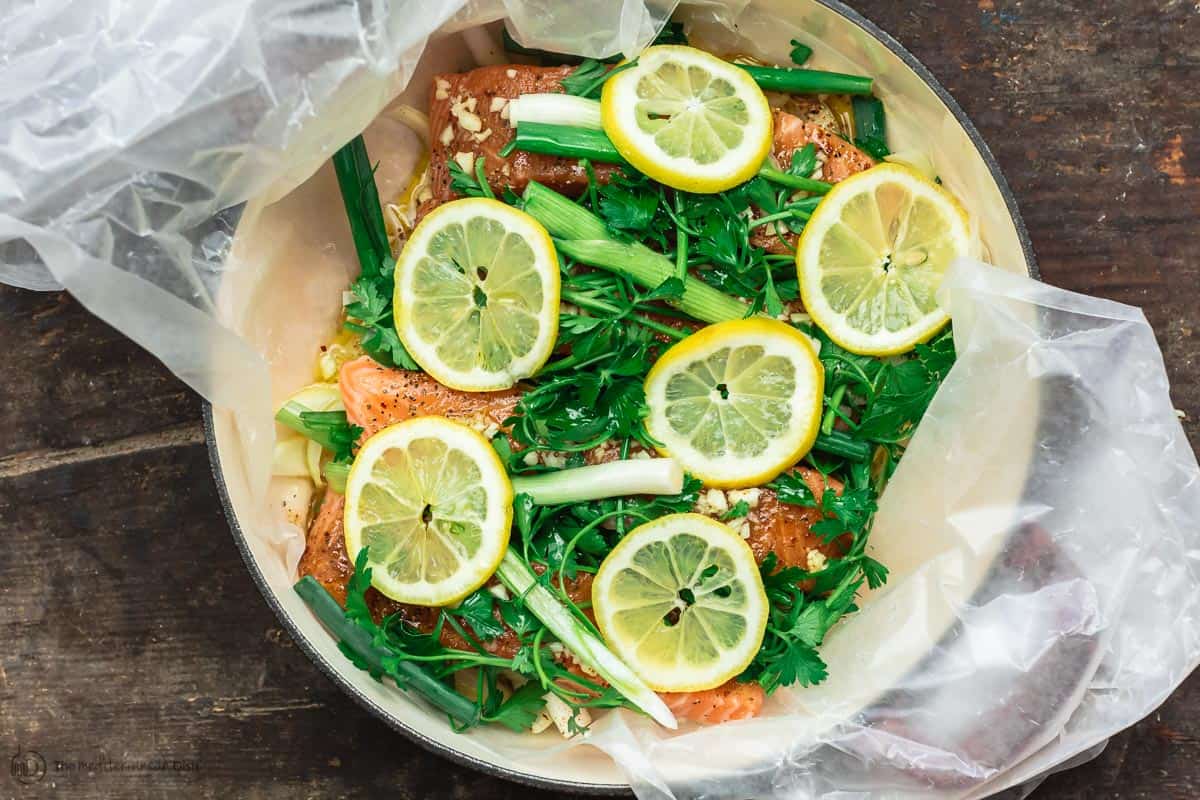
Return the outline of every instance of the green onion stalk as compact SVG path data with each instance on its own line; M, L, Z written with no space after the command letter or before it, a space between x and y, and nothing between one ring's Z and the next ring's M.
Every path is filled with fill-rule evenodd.
M529 495L535 505L555 505L567 503L580 503L598 499L639 494L672 495L683 491L684 472L675 460L670 458L651 458L622 460L532 475L512 476L513 493Z
M603 220L562 195L532 180L524 191L524 210L540 222L554 237L559 252L580 262L629 276L636 284L653 289L677 274L676 264L668 258L639 243L619 241L611 237ZM725 294L695 278L689 276L684 279L684 291L681 298L669 302L688 315L705 322L718 322L744 318L749 308L746 304Z
M345 411L314 411L294 401L288 401L276 412L275 421L305 436L327 450L333 451L337 449L339 443L335 437L337 427L347 425Z
M776 92L865 95L871 94L873 82L869 77L798 68L787 68L745 65L738 66L747 72L763 90Z
M311 576L305 576L295 584L294 590L309 607L320 622L372 675L391 674L401 688L415 692L465 727L480 723L479 711L475 703L458 693L414 663L396 658L394 653L375 644L371 633L346 617L345 611L323 586Z
M517 125L516 136L499 152L503 158L516 150L560 157L586 159L595 162L628 165L626 161L606 134L601 130L540 122L524 121ZM776 167L768 160L762 166L757 174L766 180L791 189L807 191L816 194L825 194L833 187L830 183L790 174Z
M504 557L496 574L514 596L520 596L528 609L584 664L593 669L627 699L661 725L670 729L678 728L675 717L659 696L652 690L588 628L547 588L520 555L510 548Z

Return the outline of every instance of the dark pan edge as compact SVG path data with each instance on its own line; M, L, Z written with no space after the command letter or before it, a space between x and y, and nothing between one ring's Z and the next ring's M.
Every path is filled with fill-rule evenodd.
M281 624L310 660L361 707L426 750L466 767L528 786L594 796L633 796L630 787L622 784L596 784L550 779L505 768L473 757L410 728L386 709L361 693L340 675L336 667L317 652L298 628L293 625L267 584L265 577L255 562L233 508L224 478L215 438L212 405L204 400L202 418L210 464L222 507L236 545L258 590ZM898 56L945 104L967 135L987 167L1000 192L1016 230L1030 275L1036 279L1040 276L1031 241L1015 197L992 152L970 119L948 91L921 62L888 33L840 0L815 0L858 26Z

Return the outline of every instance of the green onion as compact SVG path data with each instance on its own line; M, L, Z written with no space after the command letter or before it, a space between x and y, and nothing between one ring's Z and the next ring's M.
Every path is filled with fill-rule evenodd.
M675 717L657 694L644 684L626 664L606 647L602 640L582 624L558 598L543 584L525 561L510 546L496 574L513 595L522 597L527 608L585 665L593 669L628 700L660 724L670 729L677 729Z
M560 253L589 265L628 275L636 283L647 288L653 288L675 276L675 264L664 256L640 244L619 242L612 239L590 240L572 240L556 239L555 243ZM695 278L688 276L684 281L684 291L681 298L666 301L695 319L711 323L745 318L749 309L745 303L727 295Z
M373 277L379 275L383 261L391 256L384 219L372 168L363 138L360 134L334 153L332 161L349 222L362 276Z
M528 93L520 95L508 102L508 115L510 123L517 126L519 132L521 124L536 123L602 130L601 110L599 101L588 98L558 93Z
M465 726L472 726L480 723L479 712L476 704L435 678L415 663L397 658L395 653L374 643L372 635L346 616L344 610L322 585L311 576L304 576L293 588L318 619L341 644L372 675L390 674L402 688L411 690L421 695L432 704Z
M626 275L643 287L654 288L676 275L676 265L668 258L639 243L620 242L612 238L602 220L560 194L531 180L524 193L524 210L540 222L555 238L559 252L584 263ZM685 289L681 298L669 302L690 316L706 322L717 322L744 318L749 306L688 275L684 281Z
M535 181L530 181L523 194L523 209L543 225L551 235L561 239L604 239L609 237L609 231L602 219L555 191Z
M852 105L855 133L854 144L876 159L882 159L890 154L887 142L885 109L881 100L873 97L854 97Z
M760 169L758 175L771 182L793 189L806 191L816 194L826 194L832 189L832 184L814 179L790 174L775 167L768 162Z
M869 443L856 439L841 431L834 430L827 434L823 433L818 435L813 446L814 450L860 462L870 460L872 449Z
M351 465L347 463L335 462L330 461L325 464L323 468L324 476L330 489L340 494L344 494Z
M340 442L333 438L339 425L347 425L347 419L344 411L320 412L313 411L294 401L287 401L276 414L275 420L320 445L327 450L336 450Z
M513 150L517 150L567 158L579 158L606 163L627 164L604 131L572 126L534 122L525 122L518 125L516 135L500 152L500 157L507 157ZM780 170L768 161L761 168L758 174L767 180L789 188L821 194L827 193L832 187L830 183L794 175Z
M538 122L518 123L516 136L498 153L502 157L506 157L515 150L569 158L581 158L599 162L625 164L624 160L603 130Z
M868 77L806 69L737 65L749 73L762 89L776 92L865 95L872 93L873 80Z
M580 503L598 499L631 495L673 495L682 492L684 476L682 468L672 458L651 458L622 460L526 476L513 476L512 483L514 494L528 494L535 505L557 505L567 503Z

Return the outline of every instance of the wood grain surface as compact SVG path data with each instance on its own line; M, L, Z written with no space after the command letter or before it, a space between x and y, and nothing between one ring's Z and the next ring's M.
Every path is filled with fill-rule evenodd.
M0 332L7 369L0 396L0 797L469 798L547 800L561 795L519 787L448 763L394 734L338 691L293 645L250 582L222 515L203 443L199 401L161 365L63 295L0 289ZM1191 443L1200 444L1200 98L1200 4L1175 0L909 0L859 0L857 8L898 38L950 89L990 143L1019 200L1047 282L1144 307L1158 335ZM1192 678L1152 716L1115 738L1097 760L1048 779L1033 795L1037 799L1200 798L1200 682ZM10 776L8 757L33 750L47 761L47 777L27 787Z

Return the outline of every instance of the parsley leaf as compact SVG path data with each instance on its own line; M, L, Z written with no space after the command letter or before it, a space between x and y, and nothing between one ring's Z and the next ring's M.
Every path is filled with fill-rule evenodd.
M684 31L684 25L680 22L672 21L668 21L652 43L654 45L662 45L666 44L681 45L688 45L689 41Z
M723 514L721 516L721 520L726 521L747 516L750 510L747 500L739 500Z
M792 47L790 54L791 61L798 66L802 66L811 56L813 51L811 47L803 44L795 39L791 39L790 43Z
M466 171L454 159L447 159L447 165L451 181L450 186L452 192L468 197L492 197L490 187L486 189L479 179L477 173L470 173Z
M545 690L536 682L529 682L519 688L491 714L483 716L484 721L500 724L516 732L520 732L530 729L545 704L544 696Z
M634 233L645 232L653 221L657 210L661 195L656 192L636 192L631 189L616 183L610 183L601 187L599 203L601 214L609 226L618 230Z
M495 617L495 597L486 587L482 587L466 597L457 608L446 608L445 613L463 619L479 639L486 641L497 638L505 633L505 625Z

